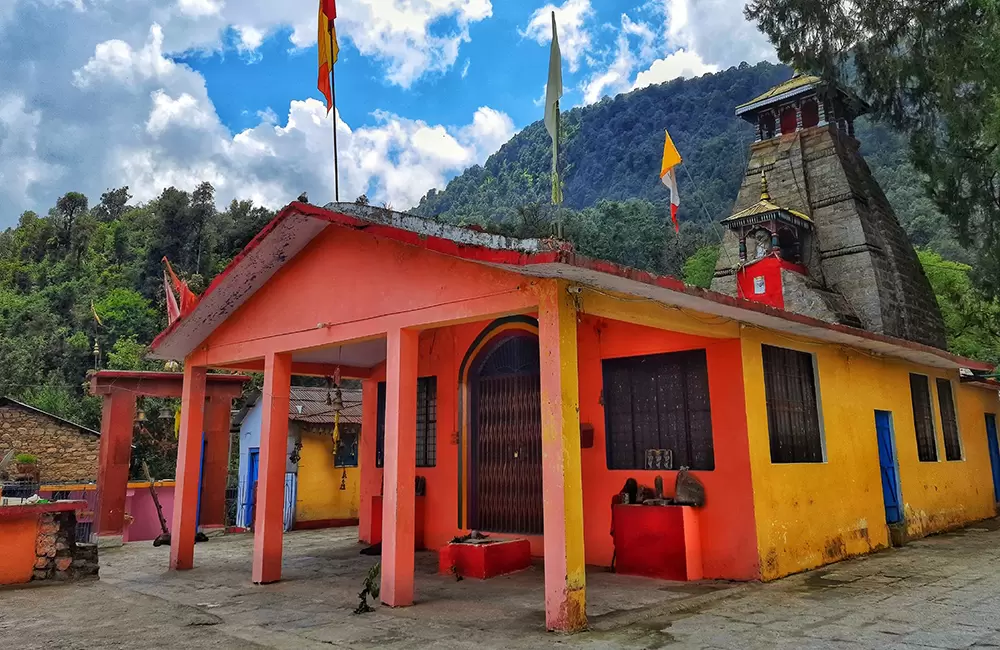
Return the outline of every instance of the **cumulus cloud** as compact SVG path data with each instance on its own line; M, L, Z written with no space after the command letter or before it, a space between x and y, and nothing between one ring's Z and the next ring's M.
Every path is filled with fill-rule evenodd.
M541 44L548 46L551 41L551 13L555 12L561 53L571 72L575 72L579 69L582 59L590 52L592 45L591 27L587 23L595 16L590 0L566 0L560 7L549 3L533 12L526 27L520 32L523 37L532 39Z
M681 77L688 78L719 71L719 65L705 63L697 53L680 49L663 58L657 59L651 64L649 68L639 72L631 89L638 89L657 84Z
M614 47L602 56L593 56L589 62L590 75L580 85L584 105L599 101L602 97L680 78L699 76L745 60L754 62L764 59L775 59L775 53L764 37L742 16L743 0L661 0L661 4L645 4L640 10L653 9L653 18L649 20L634 19L627 14L622 13Z

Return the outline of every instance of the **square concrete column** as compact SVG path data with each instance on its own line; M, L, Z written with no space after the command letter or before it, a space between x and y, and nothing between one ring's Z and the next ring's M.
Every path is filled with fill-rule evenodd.
M414 593L416 411L418 346L419 332L411 330L397 330L388 332L386 371L386 415L385 422L382 566L381 600L384 604L395 607L412 605Z
M288 456L288 432L291 368L291 355L270 353L265 357L264 376L261 401L262 408L258 487L253 550L252 581L261 584L275 582L281 578L285 476Z
M114 390L103 396L101 435L99 450L97 521L96 541L101 546L121 546L123 542L124 516L130 465L131 446L135 413L135 394L129 391Z
M539 314L540 378L541 401L545 595L546 623L548 630L574 632L586 628L584 537L580 437L577 325L577 309L566 283L552 280L540 295Z
M197 527L208 535L224 533L225 527L225 500L229 466L230 444L230 424L232 400L227 396L213 396L206 399L204 431L204 455L202 471L201 500Z
M198 499L206 391L206 368L185 364L183 380L182 397L173 512L171 529L170 562L170 569L183 570L192 568L197 519Z
M381 494L381 470L376 467L378 416L378 380L366 379L362 382L362 425L359 443L358 466L360 475L359 498L359 541L370 544L374 542L373 535L376 514L381 518L381 512L373 512L373 498ZM377 530L381 532L381 519L377 523Z

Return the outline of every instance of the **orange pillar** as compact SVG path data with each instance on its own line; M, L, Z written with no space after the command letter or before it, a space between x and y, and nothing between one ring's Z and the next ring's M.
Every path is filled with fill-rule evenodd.
M196 530L202 444L204 427L206 391L206 368L186 363L184 369L179 437L171 534L170 557L169 567L178 571L193 568L194 545Z
M373 524L375 515L372 505L373 497L381 495L381 472L376 468L377 438L377 391L378 381L370 379L362 380L362 424L358 456L358 463L360 475L359 498L359 541L369 544L373 543Z
M207 398L205 408L205 448L202 472L200 514L198 524L200 529L208 535L225 532L225 496L229 466L231 401L229 397L214 396Z
M381 600L384 604L395 607L412 605L414 593L415 501L416 409L418 345L419 332L412 330L396 330L388 332L386 371L386 418L385 422L382 566Z
M126 496L130 464L131 446L135 412L135 394L124 390L113 390L103 396L101 435L99 450L97 521L97 543L102 547L122 545Z
M584 540L579 405L579 389L576 305L565 281L548 282L540 297L539 317L540 371L543 478L544 553L546 623L549 630L573 632L586 628Z
M259 471L252 568L252 579L254 583L261 584L275 582L281 579L284 490L288 453L287 449L291 370L291 355L270 353L265 357L260 443Z

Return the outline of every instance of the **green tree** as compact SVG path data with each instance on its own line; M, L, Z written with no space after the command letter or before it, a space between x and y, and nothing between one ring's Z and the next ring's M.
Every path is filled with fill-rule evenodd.
M745 12L772 41L781 60L857 86L878 117L909 135L915 168L927 176L926 193L947 216L964 246L975 246L978 260L975 270L980 286L996 294L1000 293L1000 69L1000 4L994 0L933 1L921 0L870 0L860 3L802 0L751 0Z
M990 362L996 364L1000 363L1000 299L986 296L974 286L970 277L972 267L943 259L937 252L926 250L918 250L918 257L930 282L943 316L947 332L949 350L957 354Z
M719 247L715 245L701 246L694 254L685 261L683 268L683 279L688 284L704 288L710 287L719 253Z

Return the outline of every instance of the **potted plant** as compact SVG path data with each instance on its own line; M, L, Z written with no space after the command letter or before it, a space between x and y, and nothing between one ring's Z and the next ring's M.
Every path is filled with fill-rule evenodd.
M22 479L31 479L38 482L39 472L37 465L37 457L28 453L19 453L14 457L15 470L14 475Z

